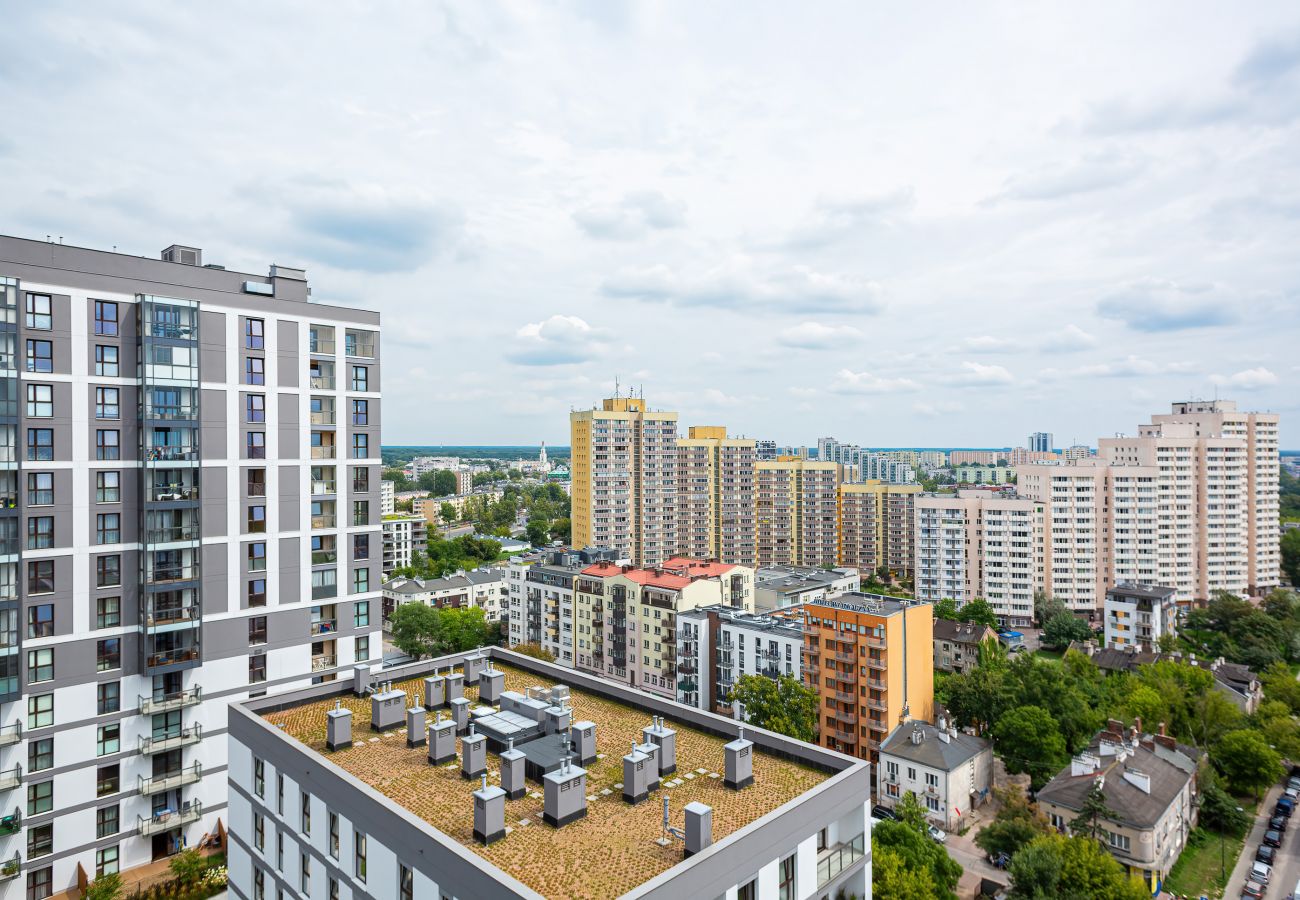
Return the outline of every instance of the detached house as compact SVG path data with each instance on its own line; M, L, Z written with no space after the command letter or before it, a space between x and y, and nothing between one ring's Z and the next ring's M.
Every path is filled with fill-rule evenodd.
M978 664L978 650L980 643L986 639L997 640L997 633L992 629L985 626L942 619L935 619L933 635L934 651L934 667L936 671L963 673Z
M993 763L992 744L988 740L960 732L941 716L934 725L918 721L908 721L897 727L881 745L877 770L877 802L891 809L909 790L915 795L930 819L951 830L959 828L963 817L987 798L991 784Z

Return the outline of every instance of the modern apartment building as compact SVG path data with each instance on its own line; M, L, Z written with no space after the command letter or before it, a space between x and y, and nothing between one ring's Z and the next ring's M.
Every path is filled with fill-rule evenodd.
M157 260L0 236L0 377L6 380L0 412L0 477L6 499L0 512L0 768L10 773L0 805L22 811L21 826L0 836L0 858L17 861L28 898L44 898L104 873L149 863L216 832L226 819L227 703L331 680L338 671L381 656L377 614L380 574L380 325L375 312L310 303L305 272L274 265L265 277L202 265L201 250L173 245Z
M382 571L384 578L388 578L394 570L411 566L417 554L425 554L428 546L428 524L423 516L395 514L381 516L383 547L383 560Z
M380 481L380 508L381 516L390 515L396 513L396 508L395 483L387 480Z
M1177 612L1175 592L1172 588L1137 584L1121 584L1108 590L1105 597L1104 616L1104 644L1105 648L1126 649L1132 647L1145 652L1159 651L1159 639L1166 634L1176 634Z
M787 608L822 599L860 590L861 578L858 570L850 567L838 567L831 569L808 566L770 566L757 569L755 576L756 583L755 598L757 611L764 613Z
M1053 437L1052 433L1036 432L1029 436L1027 441L1026 448L1030 451L1049 453L1053 451L1054 447Z
M574 584L574 613L577 669L628 684L643 691L676 700L677 693L677 614L696 607L719 605L750 612L754 611L754 570L747 567L674 557L651 569L622 566L603 559L579 571ZM543 627L549 619L543 615Z
M754 440L727 437L725 426L691 426L688 437L677 441L677 551L690 558L716 559L752 567L755 559L754 532Z
M878 481L869 481L864 483L842 484L839 488L838 531L839 535L838 558L839 564L870 574L884 567L895 577L912 577L914 568L915 497L923 490L916 484L891 484Z
M677 616L678 682L677 701L701 709L724 712L730 709L725 698L743 675L762 676L775 681L787 676L802 681L801 661L804 638L801 618L788 614L779 617L752 613L726 606L714 605L684 611Z
M579 572L602 559L615 563L612 552L589 549L552 548L539 552L511 559L508 568L508 641L511 648L524 644L536 644L553 655L557 664L572 667L576 664L575 645L574 582Z
M832 566L838 564L838 491L841 467L837 463L813 461L791 456L780 456L776 460L756 462L755 467L755 540L756 564L761 567L777 565Z
M1043 504L1034 500L992 494L986 491L963 490L955 494L921 494L916 497L915 551L916 555L915 592L917 599L934 602L949 597L961 605L980 596L989 601L1004 626L1024 626L1032 623L1034 591L1041 585Z
M652 566L677 553L677 413L648 410L642 398L618 397L604 400L600 408L571 412L571 537L574 545L607 547L641 565Z
M903 600L868 594L851 594L802 606L805 640L804 682L818 692L821 711L819 718L819 742L824 746L877 763L879 747L887 735L907 719L932 720L934 715L933 610L929 603Z

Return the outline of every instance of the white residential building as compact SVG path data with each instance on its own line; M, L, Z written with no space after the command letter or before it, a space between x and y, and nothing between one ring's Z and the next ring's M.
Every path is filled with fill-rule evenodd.
M395 513L395 483L387 480L380 481L380 512L382 516L391 515Z
M1104 603L1104 644L1105 648L1122 649L1135 648L1146 653L1159 651L1158 641L1164 634L1176 634L1178 615L1175 592L1172 588L1137 584L1121 584L1107 591Z
M876 773L877 802L891 809L908 792L913 793L931 821L948 830L957 830L970 820L970 810L983 804L988 797L992 783L993 755L991 741L959 731L940 716L937 725L916 721L906 722L896 728L881 745Z
M743 675L760 675L775 680L786 677L802 680L801 657L804 634L801 620L749 613L726 606L711 605L679 613L677 625L678 662L678 701L702 709L713 711L725 708L727 694Z
M397 606L410 602L416 602L431 606L463 608L476 607L484 610L485 618L492 623L506 617L509 596L507 571L503 566L456 573L442 578L428 579L396 577L383 585L383 618L386 623Z
M758 611L765 612L804 604L859 591L862 587L859 569L843 566L830 569L809 566L773 565L760 568L755 573L755 603Z
M427 548L427 522L422 516L391 514L382 518L383 552L383 573L386 578L396 569L411 566L417 553L424 553Z

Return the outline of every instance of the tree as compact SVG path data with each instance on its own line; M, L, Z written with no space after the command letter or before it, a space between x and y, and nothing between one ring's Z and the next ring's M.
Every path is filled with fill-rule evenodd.
M1241 729L1226 733L1211 752L1211 757L1217 770L1224 775L1232 789L1239 793L1251 792L1258 800L1261 790L1269 786L1282 775L1281 756L1270 747L1264 737L1257 731Z
M1138 879L1127 876L1121 866L1096 840L1049 834L1036 839L1013 857L1010 868L1011 882L1011 899L1016 900L1150 900L1150 893Z
M416 659L434 655L437 650L437 641L441 612L438 608L417 602L409 602L398 605L389 618L393 644L403 653Z
M544 545L548 542L549 532L548 524L545 520L537 518L530 518L527 523L525 533L528 540L534 547L539 547Z
M1044 627L1047 621L1059 613L1068 612L1068 609L1063 601L1038 590L1034 598L1034 619L1040 628Z
M1116 813L1107 805L1104 792L1098 781L1094 780L1082 803L1079 815L1072 819L1069 826L1072 832L1082 835L1086 834L1096 841L1102 829L1102 821L1106 819L1116 820Z
M742 675L728 695L728 702L738 701L744 705L745 719L755 725L799 740L811 742L815 740L819 701L817 693L790 676L782 676L778 681L759 675Z
M510 648L515 652L547 662L555 662L555 655L548 650L544 649L538 643L523 643Z
M955 891L963 870L961 866L951 858L943 847L929 838L922 823L886 820L878 823L872 827L872 844L873 854L885 848L898 856L905 871L912 873L926 873L934 885L934 895L941 900L956 900Z
M1000 627L997 617L992 607L987 600L981 597L977 597L965 604L960 611L960 617L961 621L978 625L983 625L996 630Z
M926 832L927 824L925 820L925 811L921 806L914 792L906 790L894 807L894 811L900 821L922 833Z
M1213 777L1203 776L1200 781L1201 795L1201 805L1198 824L1221 833L1240 833L1249 823L1249 818L1235 800L1218 783Z
M391 469L384 469L381 480L394 482L394 492L404 492L417 489L415 483L408 479L400 468L393 468Z
M991 855L1003 853L1014 857L1023 846L1049 831L1048 823L1018 788L1013 786L1003 789L995 789L995 793L1002 804L995 818L976 835L975 842L982 850Z
M450 653L462 652L483 646L487 643L488 627L484 610L479 606L445 608L440 611L439 624L436 634L436 651L439 655Z
M1157 644L1158 650L1162 653L1171 653L1178 649L1179 643L1176 635L1169 632L1164 632L1157 640Z
M121 897L123 888L123 881L120 873L105 873L97 877L87 886L83 900L117 900Z
M943 619L951 621L960 621L960 612L957 602L951 598L942 598L933 605L933 614L935 619Z
M1300 587L1300 529L1290 528L1284 532L1280 544L1282 569L1293 586Z
M1279 661L1272 664L1261 673L1260 680L1266 698L1284 703L1293 714L1300 714L1300 684L1285 664Z
M197 848L190 847L183 850L173 856L169 863L169 868L174 878L185 888L194 887L202 877L207 868L206 862L199 852Z
M444 522L450 524L455 522L457 518L456 508L452 503L444 501L440 506L440 515Z
M1085 641L1093 638L1093 632L1086 622L1069 612L1060 612L1053 615L1047 622L1042 631L1041 642L1046 645L1058 649L1065 649L1072 641Z
M872 867L872 895L877 900L941 900L932 875L928 869L914 869L909 867L901 855L888 846L873 850Z
M1010 773L1029 773L1034 790L1042 787L1069 760L1066 744L1056 720L1045 708L1030 705L1013 708L1002 715L994 727L995 748Z
M550 525L550 534L552 539L560 541L566 544L571 540L571 520L567 516L559 518L553 520Z

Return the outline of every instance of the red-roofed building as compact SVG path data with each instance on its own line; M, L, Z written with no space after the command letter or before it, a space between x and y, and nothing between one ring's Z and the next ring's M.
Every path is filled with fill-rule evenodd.
M755 574L753 568L674 556L655 568L640 568L601 561L582 569L574 583L575 668L671 699L677 697L676 613L702 606L721 605L752 612L754 607Z

